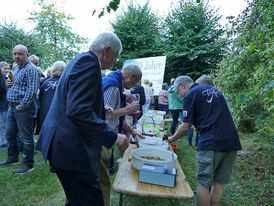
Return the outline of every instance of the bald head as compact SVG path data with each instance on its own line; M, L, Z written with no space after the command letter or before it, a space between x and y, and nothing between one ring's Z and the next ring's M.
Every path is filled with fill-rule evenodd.
M132 64L130 65L129 65L124 68L123 67L122 74L123 84L126 89L129 89L135 86L141 80L142 76L142 72L139 66Z
M29 58L32 63L37 67L38 67L39 63L39 57L38 57L35 55L31 55Z
M27 49L28 48L23 45L19 44L20 45L16 45L13 50L13 56L15 63L21 67L22 66L26 63L29 56L29 54Z

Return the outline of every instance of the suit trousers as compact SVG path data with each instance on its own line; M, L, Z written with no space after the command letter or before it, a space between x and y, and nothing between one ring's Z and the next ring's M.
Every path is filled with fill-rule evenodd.
M89 206L93 205L100 206L104 206L104 204L100 187L99 179L97 174L89 174L87 173L83 174L78 172L65 170L52 166L60 181L62 185L66 195L68 202L66 205L75 206Z
M100 164L99 172L100 186L103 194L104 204L106 206L110 206L110 195L111 185L109 177L109 160L111 156L112 152L112 149L109 149L103 146L102 147L101 157Z

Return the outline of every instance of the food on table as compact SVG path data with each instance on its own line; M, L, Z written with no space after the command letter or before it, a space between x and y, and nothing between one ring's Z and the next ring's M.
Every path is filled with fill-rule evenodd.
M164 161L166 160L159 157L147 156L141 156L141 158L151 160L160 161Z

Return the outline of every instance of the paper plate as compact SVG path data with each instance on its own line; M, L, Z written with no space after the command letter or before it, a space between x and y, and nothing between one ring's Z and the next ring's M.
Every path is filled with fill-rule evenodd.
M144 127L144 129L143 134L150 135L157 135L159 133L159 129L153 127L149 128Z

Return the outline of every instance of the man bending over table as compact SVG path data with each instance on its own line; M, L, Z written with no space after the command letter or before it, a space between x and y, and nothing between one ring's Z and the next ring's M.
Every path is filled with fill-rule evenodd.
M169 137L169 143L177 140L186 134L192 123L200 133L200 137L197 152L197 179L198 183L197 196L197 205L200 206L216 205L220 205L223 193L223 184L229 184L233 164L236 157L237 150L241 150L241 146L236 128L233 121L225 100L220 91L213 87L208 85L201 85L197 83L194 84L193 80L187 76L180 76L176 78L174 85L179 95L184 98L183 101L183 122L173 136ZM210 194L209 192L209 187L212 187Z

